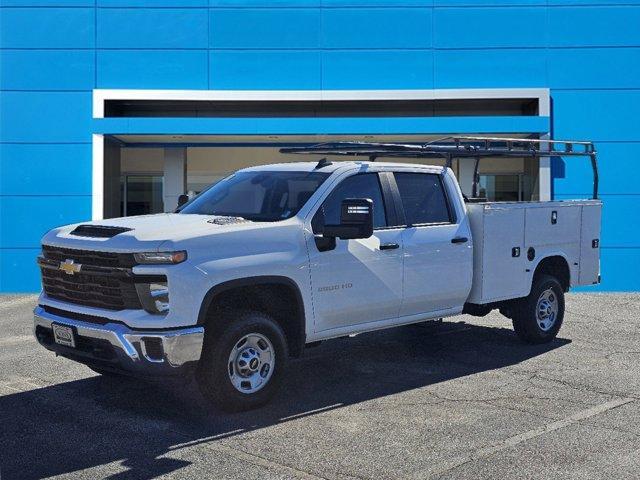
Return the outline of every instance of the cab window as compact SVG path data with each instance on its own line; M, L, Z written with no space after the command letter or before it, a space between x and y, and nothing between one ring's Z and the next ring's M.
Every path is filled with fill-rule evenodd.
M314 233L322 233L325 224L330 225L334 225L339 224L340 220L341 204L344 199L351 198L370 198L373 202L373 218L374 228L383 228L387 226L387 222L381 188L377 173L367 173L365 174L358 174L347 178L340 183L329 195L325 200L312 219L312 228Z
M395 177L408 225L452 223L452 221L443 186L439 175L422 173L395 172Z

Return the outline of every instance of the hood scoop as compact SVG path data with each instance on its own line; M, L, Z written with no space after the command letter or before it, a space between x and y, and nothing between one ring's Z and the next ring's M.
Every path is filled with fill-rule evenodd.
M242 217L224 216L219 216L221 217L216 217L207 221L209 223L217 225L225 225L243 223L249 222L250 221Z
M86 224L84 225L80 225L68 234L76 236L98 238L111 238L119 234L132 230L131 228L96 225L90 225Z

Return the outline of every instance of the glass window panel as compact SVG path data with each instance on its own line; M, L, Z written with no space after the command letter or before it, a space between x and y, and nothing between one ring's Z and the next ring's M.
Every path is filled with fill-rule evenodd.
M377 174L372 173L368 174L359 174L349 177L341 182L330 194L325 200L323 204L314 217L312 224L314 233L321 233L324 225L336 225L340 223L341 205L343 200L349 198L367 198L373 200L374 228L379 228L387 226L386 214L380 185Z
M272 171L240 171L220 181L204 192L180 211L185 214L195 214L237 216L256 221L276 221L286 219L295 215L330 174L320 172Z
M495 175L480 175L479 184L479 196L486 198L490 201L519 201L521 192L520 179L520 175L514 174L497 174Z
M445 195L438 175L433 174L413 173L394 173L399 190L407 221L410 225L432 223L447 223L451 221Z
M163 177L154 175L131 175L126 177L126 215L129 216L159 213L164 212L163 197Z

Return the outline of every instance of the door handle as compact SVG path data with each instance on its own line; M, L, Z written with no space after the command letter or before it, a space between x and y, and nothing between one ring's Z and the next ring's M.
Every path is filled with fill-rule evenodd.
M399 244L397 243L388 243L384 244L381 244L379 248L381 250L390 250L399 248Z
M467 237L454 237L451 241L451 243L457 244L458 243L465 243L469 240L468 239Z

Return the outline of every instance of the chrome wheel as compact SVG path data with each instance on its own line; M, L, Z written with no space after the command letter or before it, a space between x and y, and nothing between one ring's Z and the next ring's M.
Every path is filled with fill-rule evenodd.
M228 374L232 384L239 392L247 394L252 394L263 388L269 381L274 371L275 357L275 351L272 344L266 336L258 333L251 333L242 337L235 345L230 354L228 362Z
M540 329L546 332L550 330L555 325L558 314L558 299L556 294L551 287L541 293L537 303L536 312L536 319Z

